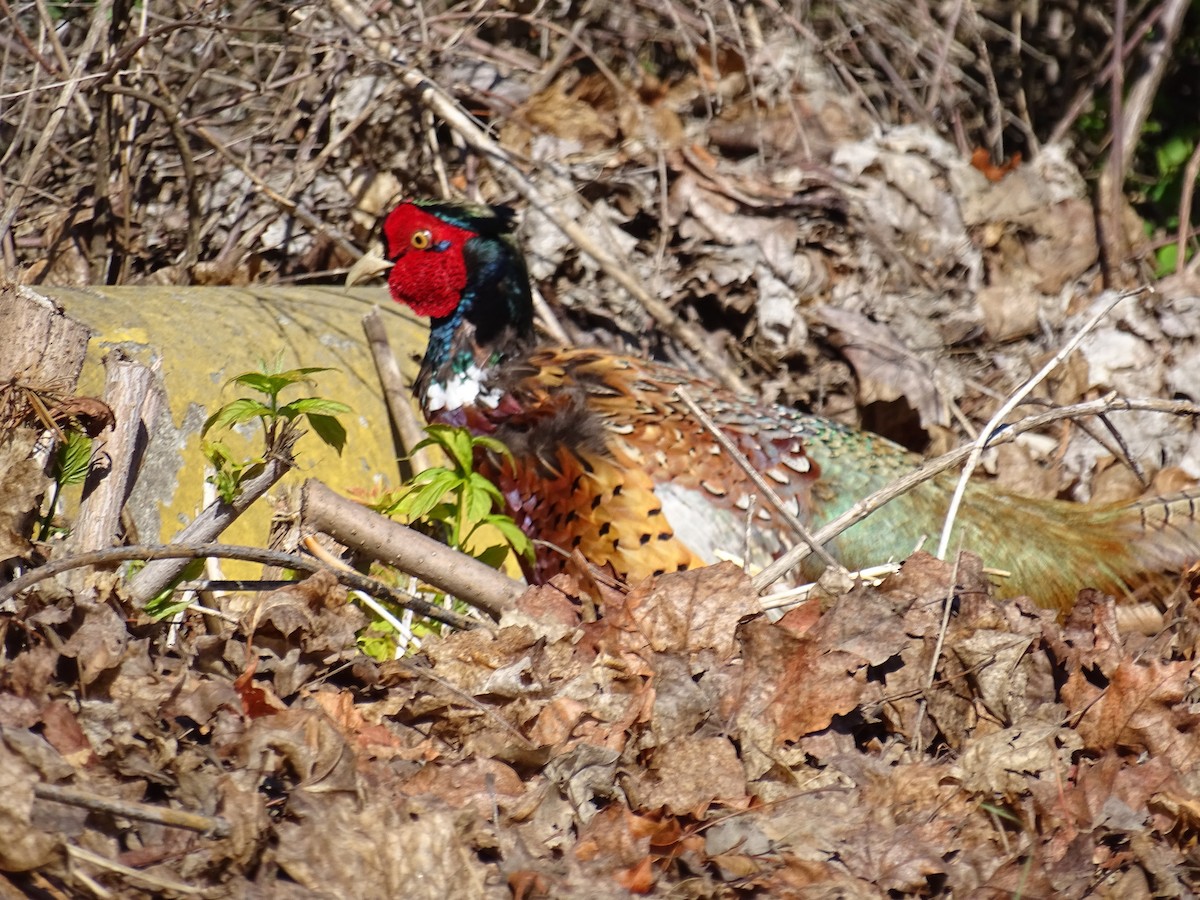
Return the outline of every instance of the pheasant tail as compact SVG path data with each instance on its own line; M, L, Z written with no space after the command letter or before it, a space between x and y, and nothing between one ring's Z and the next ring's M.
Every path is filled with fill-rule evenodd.
M1043 605L1064 611L1070 608L1080 588L1091 587L1120 598L1134 600L1148 596L1163 597L1178 582L1174 575L1200 557L1200 492L1190 491L1123 504L1099 506L1033 499L990 490L986 492L986 510L975 510L964 524L965 544L984 555L987 563L1008 573L1000 582L1000 594L1030 593Z

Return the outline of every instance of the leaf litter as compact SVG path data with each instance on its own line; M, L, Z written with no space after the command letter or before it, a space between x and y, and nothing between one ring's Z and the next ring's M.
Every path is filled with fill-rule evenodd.
M79 846L136 870L134 875L91 870L89 876L128 896L157 894L152 879L232 896L783 896L833 890L843 896L995 892L1078 895L1139 880L1163 896L1195 890L1197 744L1195 611L1185 602L1177 611L1188 627L1151 638L1119 634L1111 598L1085 594L1064 624L1022 600L997 604L982 591L977 561L965 556L957 568L919 553L879 587L857 586L816 613L795 611L774 624L755 612L746 576L730 562L603 595L589 617L577 579L567 574L525 594L511 624L432 638L410 659L378 663L356 653L350 624L361 620L333 580L320 577L265 595L259 611L210 629L194 611L173 645L145 618L122 611L119 587L90 605L31 592L3 622L8 659L0 675L0 812L9 835L0 862L12 885L71 884ZM224 823L220 837L35 797L36 784L71 786L102 797L191 811ZM938 637L946 598L955 599L943 644ZM553 594L556 617L542 613Z

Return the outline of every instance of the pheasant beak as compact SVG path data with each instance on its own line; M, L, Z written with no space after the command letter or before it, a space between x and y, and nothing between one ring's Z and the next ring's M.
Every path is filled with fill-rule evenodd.
M374 253L368 252L359 259L348 271L344 283L344 287L350 287L367 280L391 268L393 263Z

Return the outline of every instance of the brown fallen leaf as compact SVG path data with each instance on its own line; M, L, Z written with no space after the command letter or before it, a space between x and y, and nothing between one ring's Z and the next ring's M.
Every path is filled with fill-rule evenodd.
M735 652L734 635L738 621L761 611L748 577L743 569L728 561L716 565L679 573L670 573L636 587L625 597L622 611L605 610L616 617L628 616L629 624L641 632L654 652L679 652L694 655L711 650L717 660L727 660Z
M645 770L636 774L627 789L633 802L640 808L652 809L663 808L669 813L679 815L705 809L715 802L723 805L742 806L747 802L745 776L735 748L726 737L692 737L678 739L657 748L649 756L649 763Z
M1078 727L1087 747L1102 751L1119 748L1136 752L1147 752L1169 758L1179 768L1190 771L1200 760L1200 746L1193 738L1200 724L1200 716L1183 702L1191 690L1192 663L1157 660L1137 660L1126 657L1111 675L1111 682L1087 708L1076 710L1081 716Z
M742 689L732 711L740 719L752 718L771 723L776 743L788 742L829 727L835 716L848 714L857 706L863 696L864 684L852 675L867 665L866 661L850 653L826 649L807 637L796 638L764 620L756 619L738 628L744 667Z
M918 354L903 344L892 330L884 324L872 321L863 314L826 305L817 307L813 312L832 329L828 338L845 356L858 374L859 404L886 403L902 398L918 413L922 427L926 429L949 423L949 413L936 383L933 370Z
M82 684L90 684L120 664L128 646L130 636L125 622L108 604L95 604L85 611L83 623L73 634L62 648L62 655L76 660Z

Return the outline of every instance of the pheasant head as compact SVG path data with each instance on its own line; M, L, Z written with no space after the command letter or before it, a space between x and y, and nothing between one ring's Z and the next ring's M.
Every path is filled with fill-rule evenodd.
M495 405L501 397L490 377L500 363L530 349L533 342L532 302L526 265L512 235L514 213L511 209L463 203L406 200L388 214L383 227L385 261L366 256L348 275L347 282L352 283L360 276L386 267L388 285L392 298L431 320L430 340L415 388L425 412L453 411L466 405Z

